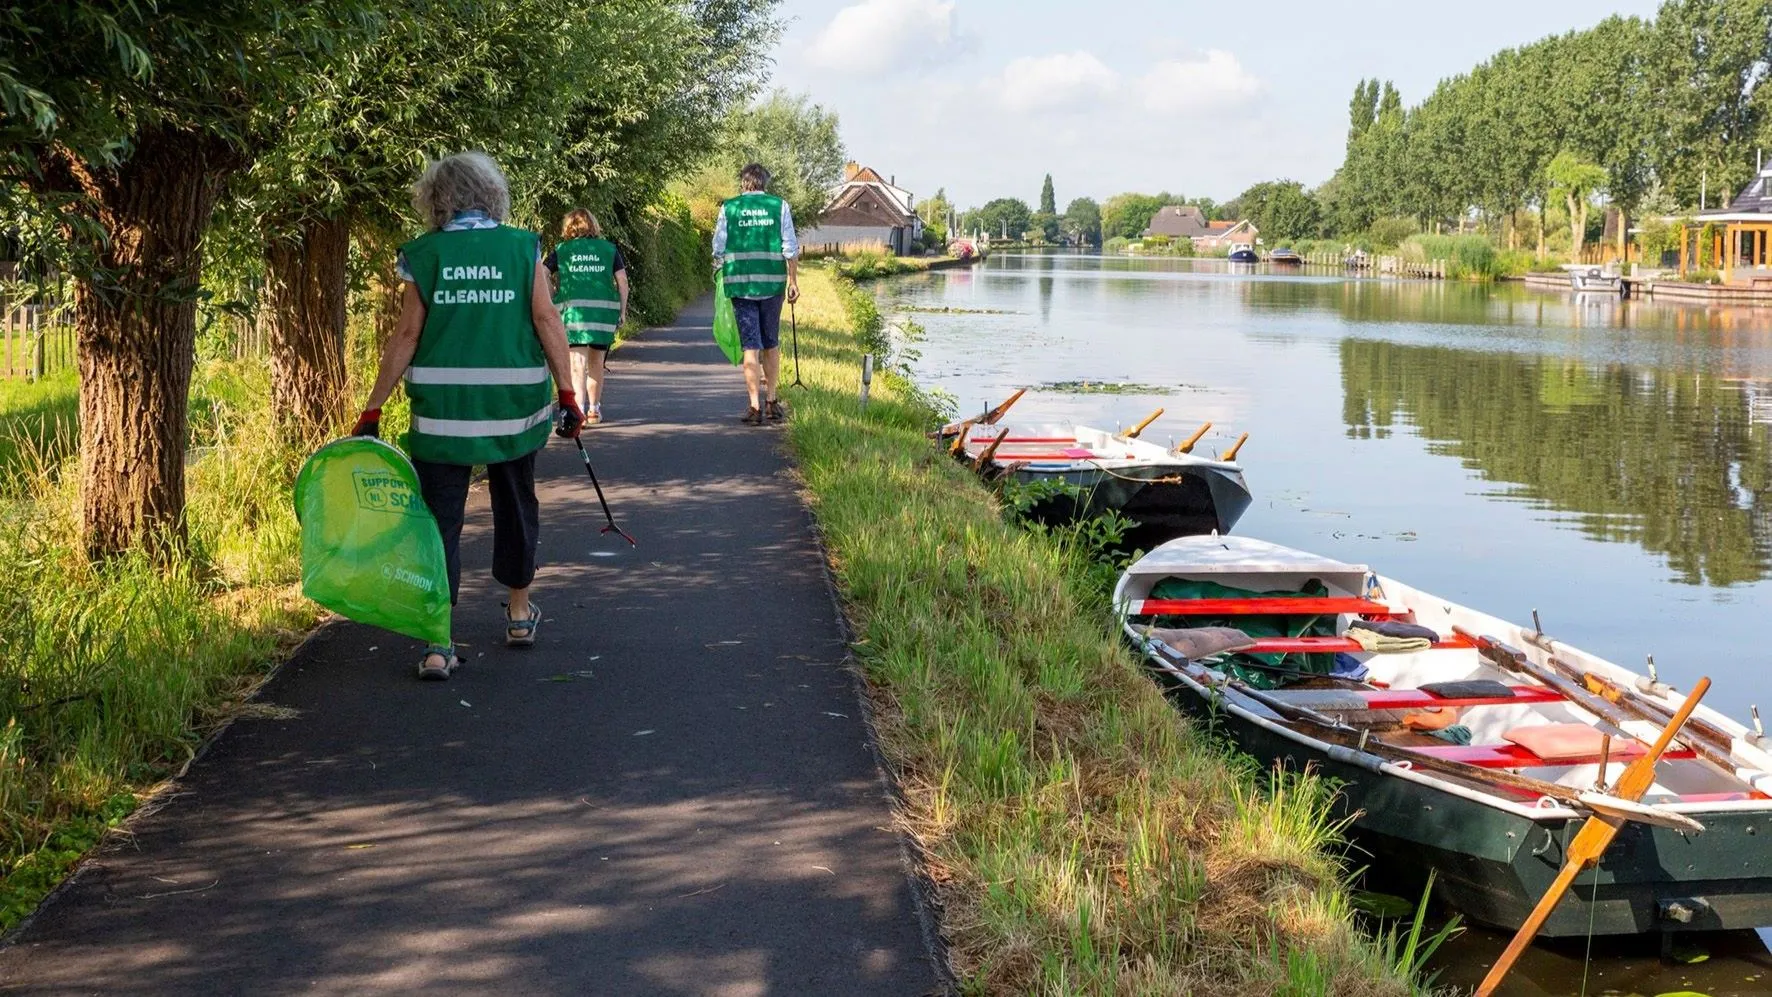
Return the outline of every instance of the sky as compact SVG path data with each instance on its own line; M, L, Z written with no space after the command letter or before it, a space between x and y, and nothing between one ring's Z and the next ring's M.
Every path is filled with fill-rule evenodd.
M848 154L923 198L943 187L961 209L1004 195L1036 204L1044 174L1052 174L1060 211L1074 197L1104 198L1126 190L1228 199L1256 181L1286 177L1314 186L1330 176L1342 160L1352 88L1364 76L1393 80L1409 105L1418 102L1443 77L1460 74L1502 49L1596 23L1611 15L1652 17L1656 0L1485 0L1478 4L1385 0L1297 2L1290 0L816 0L785 0L781 12L788 22L774 57L772 85L803 93L838 115Z

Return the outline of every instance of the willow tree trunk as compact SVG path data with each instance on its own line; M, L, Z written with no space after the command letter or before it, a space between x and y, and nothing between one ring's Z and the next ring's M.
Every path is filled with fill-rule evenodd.
M1581 256L1584 245L1587 209L1587 205L1584 199L1579 199L1571 195L1566 195L1566 203L1570 216L1571 238L1571 251L1570 262L1581 263Z
M1548 212L1548 195L1540 199L1539 218L1536 257L1541 260L1547 256Z
M105 235L93 272L78 282L75 303L80 385L82 534L88 554L101 559L144 546L160 557L183 547L188 396L194 360L195 314L201 275L201 242L226 176L239 166L239 157L220 138L166 127L139 132L129 158L115 167L96 168L67 156L54 163L91 198L92 213Z
M319 442L338 430L346 412L345 324L347 299L346 270L351 232L345 220L331 219L306 222L297 237L272 241L266 248L265 315L269 328L272 399L284 437L300 443Z

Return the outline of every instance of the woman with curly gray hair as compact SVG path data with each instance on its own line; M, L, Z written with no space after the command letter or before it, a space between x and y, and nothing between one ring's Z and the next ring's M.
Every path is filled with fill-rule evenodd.
M413 188L413 207L431 230L401 248L397 270L406 284L397 328L385 348L376 382L352 435L378 435L381 408L403 377L413 418L407 444L426 504L437 521L445 548L452 604L458 598L460 581L459 543L472 467L485 464L493 514L493 576L508 589L506 644L532 646L541 614L527 592L535 574L539 513L534 484L535 456L545 443L556 406L548 382L558 385L559 435L575 438L585 418L572 391L565 329L553 304L536 234L503 224L511 205L507 181L490 156L468 151L431 162ZM460 662L451 645L428 647L418 669L421 679L447 679Z

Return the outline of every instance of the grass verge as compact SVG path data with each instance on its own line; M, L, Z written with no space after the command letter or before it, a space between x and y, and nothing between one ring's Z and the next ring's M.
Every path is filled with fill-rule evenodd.
M809 392L798 392L789 434L855 627L884 752L905 795L905 828L921 846L939 896L952 961L967 993L1392 995L1412 990L1396 947L1369 942L1355 930L1326 787L1315 778L1264 774L1184 721L1118 642L1100 580L1066 544L1006 524L995 498L923 438L933 414L914 389L893 374L876 378L868 411L857 406L861 342L878 353L878 317L871 301L828 270L809 268L802 279L800 356Z
M97 567L87 562L79 544L77 474L63 472L73 458L72 428L52 445L39 445L5 468L12 485L0 502L0 713L8 718L0 732L0 928L10 928L59 883L82 854L132 811L147 792L186 763L208 733L239 710L242 698L320 617L298 594L299 535L288 493L300 456L277 445L267 404L269 377L260 363L202 363L193 385L193 451L188 474L189 554L167 571L136 557ZM71 403L52 393L21 403L26 414ZM20 393L5 394L0 425L17 425Z

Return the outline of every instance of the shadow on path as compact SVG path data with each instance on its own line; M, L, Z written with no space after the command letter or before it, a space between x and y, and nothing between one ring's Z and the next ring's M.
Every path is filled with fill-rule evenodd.
M0 989L10 993L172 993L873 994L932 993L938 984L864 726L815 540L772 430L741 426L742 381L710 342L707 301L618 351L604 405L611 421L584 434L612 507L639 547L597 533L603 518L573 445L553 439L539 467L544 567L533 591L546 616L535 649L504 649L483 493L472 512L456 631L466 663L450 683L418 683L414 642L341 621L323 629L271 683L262 699L301 711L295 719L238 721L152 814L142 815L0 953Z

